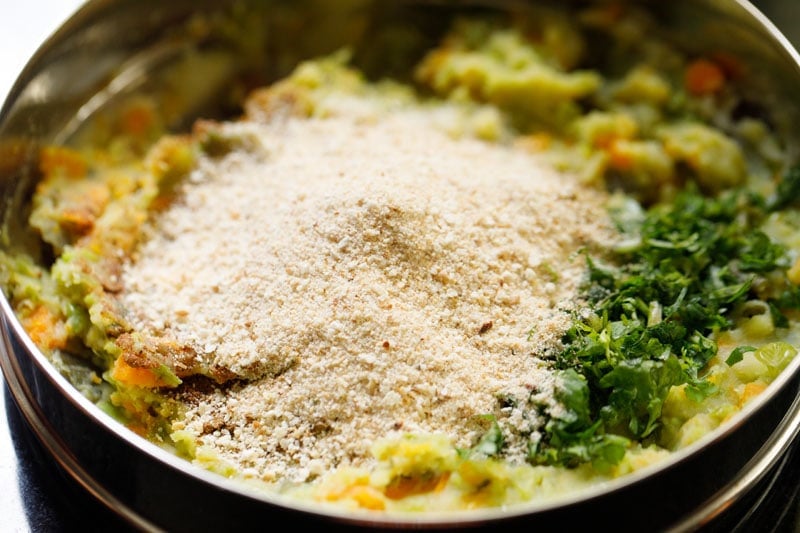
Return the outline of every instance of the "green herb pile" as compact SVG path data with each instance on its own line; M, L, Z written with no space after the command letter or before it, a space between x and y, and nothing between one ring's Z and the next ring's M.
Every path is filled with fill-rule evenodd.
M571 466L590 461L600 469L620 462L631 440L650 442L656 437L664 402L671 387L686 384L686 395L695 402L715 393L717 388L703 377L701 371L717 351L713 333L733 327L732 314L738 304L754 299L767 303L776 327L788 327L785 310L800 309L800 291L785 276L789 263L786 251L759 229L768 213L790 206L800 194L800 167L788 171L770 199L739 188L714 197L705 196L694 187L689 187L668 204L658 204L644 211L635 204L617 211L616 222L631 241L616 251L612 266L587 258L591 278L583 290L593 312L577 318L564 337L565 348L555 359L563 381L559 396L567 413L548 422L543 440L531 444L530 459L536 464L557 464ZM740 346L727 358L727 364L735 364L752 347Z

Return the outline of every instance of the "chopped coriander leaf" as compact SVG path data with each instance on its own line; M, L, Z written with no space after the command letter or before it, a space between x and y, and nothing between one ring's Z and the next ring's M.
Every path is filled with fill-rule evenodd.
M490 428L484 433L479 441L471 448L461 452L462 456L468 457L473 454L477 454L489 457L498 455L504 444L504 440L501 428L493 415L484 415L483 418L490 422Z
M627 245L616 249L610 265L587 256L588 279L582 293L594 311L587 317L577 317L563 338L565 349L555 357L563 383L559 397L567 412L550 420L543 438L530 448L533 463L572 465L590 461L610 466L620 461L629 440L653 439L659 431L663 406L671 387L683 385L688 398L698 402L718 392L717 386L703 378L703 369L718 350L713 334L733 326L732 311L741 303L752 299L766 301L777 327L789 326L784 310L800 308L800 290L785 277L789 264L786 250L758 229L769 212L790 205L800 194L800 168L789 171L770 200L743 189L729 190L715 197L705 196L691 184L670 203L654 205L646 211L628 205L611 213L625 218L617 223ZM734 349L726 361L731 366L756 348L742 346ZM757 280L759 288L769 278L771 298L755 290Z
M778 184L774 193L769 199L766 204L768 211L777 211L783 209L796 202L800 197L800 166L792 168L783 175L782 179Z
M560 386L557 392L557 397L564 405L565 411L548 422L546 430L549 439L549 443L538 442L532 443L529 452L529 459L535 464L557 464L567 466L575 466L581 463L590 462L600 471L604 471L621 460L629 443L628 439L617 435L603 433L600 422L593 422L591 416L591 395L585 378L574 370L569 369L560 373Z
M733 350L729 356L726 360L726 364L733 365L743 360L745 353L752 352L756 350L756 348L751 346L739 346Z

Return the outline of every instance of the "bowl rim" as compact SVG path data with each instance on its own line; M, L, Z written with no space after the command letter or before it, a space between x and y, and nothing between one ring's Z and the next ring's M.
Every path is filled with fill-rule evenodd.
M8 384L13 399L36 436L64 469L95 497L131 523L149 530L158 528L107 490L77 461L38 405L35 395L26 381L13 341L19 342L25 353L62 397L83 414L120 440L168 467L200 482L240 496L299 511L359 524L395 526L399 524L415 525L470 524L546 511L585 501L636 485L655 474L675 467L707 446L730 437L750 416L772 400L781 390L792 385L800 371L800 356L796 357L765 391L745 406L723 425L690 445L653 464L615 479L542 501L531 501L504 508L484 508L472 511L426 512L422 514L391 512L380 514L371 511L357 512L300 501L269 493L256 492L240 482L209 471L173 454L127 428L84 396L55 368L27 334L5 295L0 294L0 311L2 346L0 350L0 371ZM758 454L750 459L743 475L729 483L699 510L681 519L678 529L691 529L704 522L737 499L758 482L800 432L800 396L797 396L783 419L765 441ZM31 57L10 89L0 110L0 125L4 122L15 101L40 67L39 63L50 46L105 8L120 2L113 0L87 0L48 37ZM748 0L730 0L771 36L776 47L789 57L795 68L800 72L800 54L772 21Z

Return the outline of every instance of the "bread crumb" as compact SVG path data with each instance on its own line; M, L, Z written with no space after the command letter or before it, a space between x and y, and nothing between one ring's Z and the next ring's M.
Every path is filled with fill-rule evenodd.
M528 443L545 421L543 414L558 408L553 397L554 375L547 358L568 326L585 265L577 250L606 238L611 231L603 206L604 192L584 188L528 153L467 138L455 139L436 128L426 110L410 107L383 112L379 120L366 120L357 113L332 113L325 118L286 117L271 123L242 122L219 125L223 134L255 137L262 147L254 153L240 149L220 158L204 157L174 204L147 228L147 240L124 270L121 300L137 330L193 349L202 367L223 369L235 379L207 394L192 394L188 414L178 424L240 469L266 480L306 481L338 466L367 464L375 439L406 432L447 434L457 446L471 446L486 428L478 416L492 413L509 436L505 452L510 461L524 461Z

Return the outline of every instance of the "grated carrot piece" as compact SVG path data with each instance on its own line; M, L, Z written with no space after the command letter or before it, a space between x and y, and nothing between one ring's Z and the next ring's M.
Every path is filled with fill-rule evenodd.
M135 137L143 137L152 130L156 123L155 113L151 106L143 104L133 105L124 111L121 117L121 124L123 133Z
M164 380L154 373L152 369L140 367L133 367L126 362L123 357L118 357L115 361L112 371L112 377L117 381L126 385L138 387L154 388L168 385Z
M742 407L752 399L762 393L766 389L766 384L758 381L754 381L756 382L747 383L740 397L739 406Z
M87 164L85 158L78 152L69 148L54 146L49 146L43 148L40 152L39 166L41 171L46 177L62 171L66 176L73 178L80 178L85 176L87 172Z
M348 491L348 495L357 502L360 507L372 510L385 510L385 503L379 492L374 488L367 486L354 486Z
M685 73L685 88L692 94L696 96L702 96L717 93L724 87L726 79L722 68L716 63L706 59L701 58L690 63L687 67Z
M39 305L31 314L23 319L23 326L37 346L43 347L49 350L63 348L66 346L67 338L62 326L60 328L60 319L44 305Z
M628 151L624 150L623 145L616 139L611 141L608 148L609 160L611 167L617 170L624 171L630 170L633 166L633 159Z

